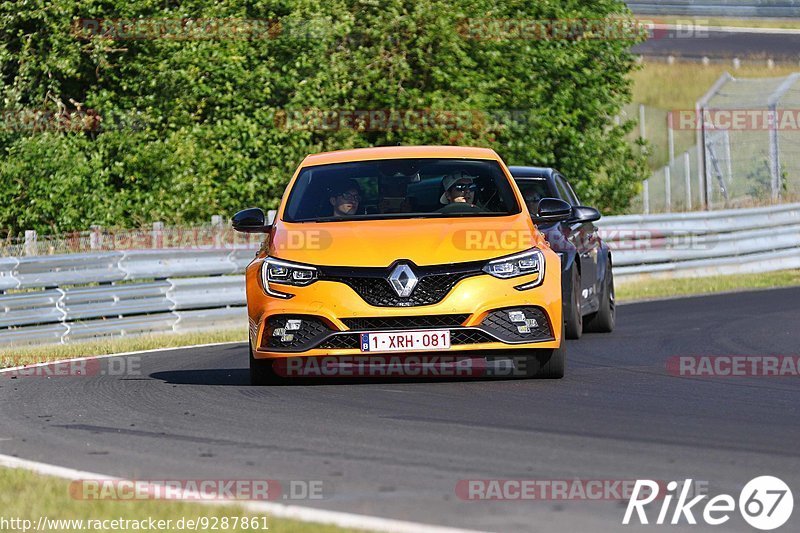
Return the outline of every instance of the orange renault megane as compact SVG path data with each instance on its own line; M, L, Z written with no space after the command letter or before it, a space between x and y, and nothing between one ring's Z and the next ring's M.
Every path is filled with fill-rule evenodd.
M543 198L530 214L505 164L492 149L418 146L357 149L306 156L289 183L273 223L269 224L260 208L247 209L234 215L233 226L238 231L267 233L264 246L245 272L250 333L250 367L252 384L269 384L286 375L276 370L289 359L304 360L321 356L333 361L352 361L354 356L379 359L387 354L479 359L508 361L520 375L560 379L565 369L560 258L550 248L534 224L567 219L572 208L562 200Z

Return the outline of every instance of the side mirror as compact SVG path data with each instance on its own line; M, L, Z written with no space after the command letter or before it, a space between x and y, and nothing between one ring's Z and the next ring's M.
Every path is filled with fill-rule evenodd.
M600 212L595 208L584 206L574 206L572 210L572 216L570 220L572 222L578 222L582 223L595 222L601 218Z
M536 214L532 215L532 218L535 223L546 223L563 221L569 219L572 214L572 206L566 202L555 198L542 198L539 202Z
M262 209L258 208L250 208L237 212L232 218L232 225L234 230L245 233L265 233L269 231L271 227Z

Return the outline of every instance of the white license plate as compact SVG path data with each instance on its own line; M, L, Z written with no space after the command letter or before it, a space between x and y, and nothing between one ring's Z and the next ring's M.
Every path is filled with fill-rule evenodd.
M420 330L417 331L362 333L360 343L362 352L409 351L445 350L450 348L450 330Z

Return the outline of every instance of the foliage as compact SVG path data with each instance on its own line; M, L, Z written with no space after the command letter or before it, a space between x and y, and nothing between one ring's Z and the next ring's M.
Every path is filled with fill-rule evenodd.
M15 233L28 228L46 232L86 229L91 224L131 227L158 220L173 224L207 221L212 214L230 214L247 205L275 207L292 172L306 154L318 151L387 144L451 144L493 146L509 164L555 165L571 178L582 198L608 212L625 209L647 171L639 153L624 139L632 124L615 125L611 119L630 98L631 40L588 38L566 40L515 38L506 33L475 33L490 21L523 21L553 19L600 19L627 13L620 0L503 0L191 0L182 2L147 0L14 0L0 2L0 85L5 126L0 133L0 229ZM397 128L310 127L307 121L285 120L312 110L406 110L424 110L429 114L465 111L472 121ZM126 38L119 21L188 19L216 20L223 29L255 20L268 21L258 32L226 36L214 31L136 39ZM113 38L85 33L82 19L117 20ZM33 110L42 119L36 127L20 127L18 117Z

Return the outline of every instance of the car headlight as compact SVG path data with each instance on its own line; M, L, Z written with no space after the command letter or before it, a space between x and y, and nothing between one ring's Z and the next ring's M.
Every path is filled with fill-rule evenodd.
M318 270L312 266L299 264L268 257L264 259L261 269L262 283L264 290L268 295L285 299L291 298L293 295L273 290L269 284L279 284L293 286L305 286L310 284L318 279Z
M483 267L483 271L497 278L506 279L522 276L531 275L536 275L535 279L524 284L514 288L518 290L524 290L536 287L544 281L545 267L545 263L544 254L538 249L535 248L528 251L504 257L490 261Z

